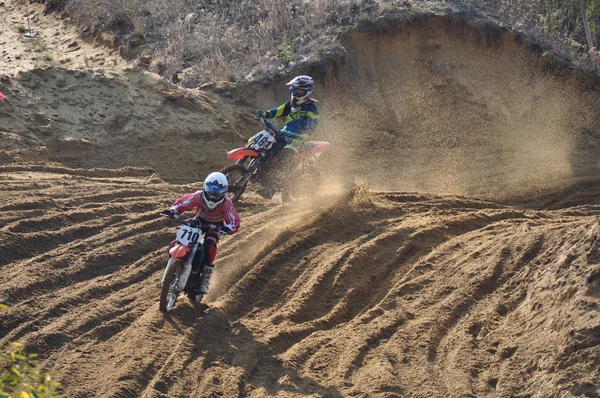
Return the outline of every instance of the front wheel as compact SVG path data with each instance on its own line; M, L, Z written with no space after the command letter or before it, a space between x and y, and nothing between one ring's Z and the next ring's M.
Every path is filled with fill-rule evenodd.
M174 307L179 294L177 288L181 274L182 267L180 266L181 260L175 260L171 258L165 271L161 285L161 292L159 302L159 309L162 311L169 311Z
M221 171L227 178L229 186L228 189L228 195L233 202L237 202L245 190L248 181L245 177L247 171L246 167L241 164L233 164L226 167Z

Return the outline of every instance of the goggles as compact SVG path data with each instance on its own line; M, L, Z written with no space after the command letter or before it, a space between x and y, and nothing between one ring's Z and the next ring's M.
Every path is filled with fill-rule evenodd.
M222 199L225 195L225 193L213 193L204 191L206 196L210 201L217 202Z
M308 90L303 88L298 88L290 87L289 90L295 97L302 97L308 94Z

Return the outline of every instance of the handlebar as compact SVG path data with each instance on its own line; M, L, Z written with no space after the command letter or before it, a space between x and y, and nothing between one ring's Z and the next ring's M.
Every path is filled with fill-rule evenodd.
M268 129L274 132L277 138L284 138L286 137L284 133L274 124L266 119L266 118L258 116L254 116L256 120L260 120L265 126Z
M185 218L178 214L177 213L173 214L173 218L168 215L163 213L160 213L160 215L166 218L173 219L180 222L180 223L185 225L190 226L191 222L190 219ZM204 231L202 232L207 232L204 230L208 227L206 226L200 226L200 228Z
M216 227L218 233L228 235L228 233L217 226L212 224L206 225L192 225L191 219L187 219L176 213L174 214L172 218L166 214L160 213L160 215L166 218L173 219L179 222L184 225L193 227L200 228L203 233L205 233Z

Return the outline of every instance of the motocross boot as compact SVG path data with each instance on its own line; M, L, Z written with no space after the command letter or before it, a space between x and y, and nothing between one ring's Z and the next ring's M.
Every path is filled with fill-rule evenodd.
M284 165L276 165L276 167L266 174L262 182L263 187L257 190L257 194L268 200L272 199L275 193L281 188L282 184L285 179L285 172Z
M268 200L272 199L275 193L275 188L270 187L268 186L264 186L256 191L260 196Z
M277 170L272 170L264 176L262 183L262 187L255 192L259 195L268 200L272 199L272 198L276 192L275 183L278 176L277 174Z
M214 265L205 265L203 269L202 278L201 276L199 291L202 295L208 293L210 282L210 280L214 270Z
M190 275L190 281L188 284L188 298L194 301L201 301L203 295L200 291L200 282L201 278L198 271L192 271Z

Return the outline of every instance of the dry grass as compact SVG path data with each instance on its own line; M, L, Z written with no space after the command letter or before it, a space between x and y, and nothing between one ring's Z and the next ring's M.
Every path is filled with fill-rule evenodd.
M473 0L490 14L509 27L533 37L541 44L586 69L594 68L590 63L584 29L580 13L570 9L559 9L551 6L549 0ZM600 44L600 7L596 7L590 10L589 16L596 47Z
M370 22L387 13L403 13L407 15L419 11L438 10L481 15L482 11L493 15L507 26L526 31L562 54L576 59L583 56L577 41L557 30L541 29L540 0L290 0L198 0L194 2L183 0L96 0L92 8L89 0L47 0L48 7L62 10L81 26L91 26L95 32L114 31L116 45L121 45L121 54L131 57L141 56L154 61L146 63L152 70L187 88L197 87L208 81L223 80L227 81L254 80L271 76L302 61L318 59L325 48L336 47L339 35L347 29L365 22Z
M143 44L144 56L150 53L154 57L153 68L163 75L191 88L210 80L224 80L235 81L250 75L258 78L273 74L288 65L315 55L315 46L332 42L342 29L351 25L357 15L373 11L372 0L317 0L313 1L291 0L203 0L193 3L183 0L99 0L94 7L90 7L90 0L53 0L53 7L62 9L77 23L83 26L93 26L95 31L112 31L125 48L138 50L124 52L133 55L140 55L139 44Z

